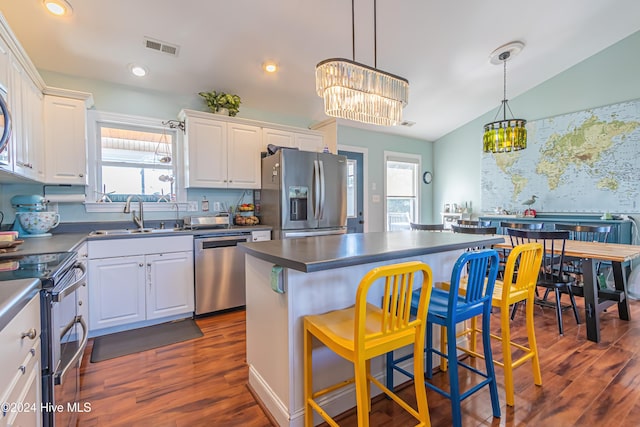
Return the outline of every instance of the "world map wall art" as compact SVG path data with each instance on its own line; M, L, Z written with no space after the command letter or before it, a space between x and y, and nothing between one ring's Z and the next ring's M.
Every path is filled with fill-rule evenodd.
M481 177L482 200L481 205L482 211L493 211L499 207L513 213L520 212L526 207L521 204L536 194L535 209L539 212L594 212L629 213L640 212L640 99L534 121L527 123L528 145L525 150L508 153L483 153Z

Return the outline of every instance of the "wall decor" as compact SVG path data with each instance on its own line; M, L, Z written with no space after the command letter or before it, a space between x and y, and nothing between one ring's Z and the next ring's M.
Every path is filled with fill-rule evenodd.
M634 100L528 122L528 149L509 153L483 153L481 168L481 211L493 212L497 205L510 212L521 213L526 206L522 204L534 194L538 196L537 210L547 212L614 212L627 213L640 212L640 100Z

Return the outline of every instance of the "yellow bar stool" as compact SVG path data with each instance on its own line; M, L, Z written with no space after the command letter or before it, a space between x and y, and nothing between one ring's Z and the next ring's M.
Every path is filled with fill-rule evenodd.
M501 336L491 334L492 338L500 341L502 345L502 361L493 359L494 364L504 369L506 399L507 405L514 407L514 377L513 370L530 360L532 365L534 384L542 385L541 373L534 327L534 312L535 290L543 254L543 246L539 243L528 243L516 246L511 251L506 261L504 281L497 280L493 291L492 306L500 309ZM526 316L527 346L515 342L511 339L509 307L520 302L526 302ZM470 322L470 327L459 333L458 336L469 335L469 348L458 346L458 349L475 357L484 358L484 356L476 351L475 339L482 331L477 325L477 318L473 318ZM522 355L517 359L513 359L513 349L521 351ZM464 294L466 290L462 283L458 293ZM447 287L449 283L442 283L442 286Z
M363 277L357 289L355 305L348 308L317 315L309 315L304 318L304 379L305 427L313 427L313 413L314 409L331 427L339 425L318 405L317 398L355 382L358 426L365 427L369 426L370 398L371 382L418 420L417 426L430 426L425 384L422 380L414 381L417 406L417 411L370 374L370 362L372 358L383 355L392 350L411 345L415 356L414 373L416 378L424 378L424 366L425 324L432 286L432 273L429 265L415 261L374 268ZM354 377L339 383L314 392L312 382L313 336L339 356L354 363ZM376 282L384 288L381 308L367 302L367 295ZM416 317L411 316L412 299L419 298ZM413 290L419 289L421 284L422 292L414 294Z

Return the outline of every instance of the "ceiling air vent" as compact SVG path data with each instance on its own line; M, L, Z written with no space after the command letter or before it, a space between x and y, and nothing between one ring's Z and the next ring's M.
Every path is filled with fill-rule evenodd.
M174 56L178 56L179 46L158 40L147 37L145 37L144 40L145 47L149 49L168 54Z

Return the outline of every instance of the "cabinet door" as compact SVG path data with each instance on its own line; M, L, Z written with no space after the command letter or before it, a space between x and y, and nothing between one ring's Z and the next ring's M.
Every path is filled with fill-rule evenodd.
M147 319L154 319L179 314L194 312L193 251L187 252L179 252L149 255L146 256L147 283Z
M227 161L227 166L228 188L257 189L261 188L261 128L253 126L229 123L227 129Z
M185 168L185 187L226 188L227 184L227 166L226 123L213 120L198 118L187 118L185 145L187 152Z
M275 129L263 128L262 132L263 134L263 150L267 151L266 150L269 144L271 144L280 147L296 147L295 137L294 133Z
M0 85L6 92L9 87L8 73L10 61L10 53L8 47L0 37Z
M324 148L323 139L322 135L296 134L295 135L296 146L301 150L306 151L318 152L322 152Z
M10 141L8 147L9 155L9 159L12 165L12 169L22 171L23 169L21 165L24 161L24 157L22 141L23 141L22 106L22 95L23 71L19 63L10 55L10 64L8 74L9 87L7 98L9 109L12 115L12 129Z
M40 410L42 401L41 351L40 346L36 345L32 354L28 361L21 366L25 369L16 385L14 389L3 403L14 403L20 406L18 409L24 409L10 412L7 416L6 425L11 426L21 426L40 427L42 424L42 414Z
M131 256L129 257L121 257L89 260L88 281L89 279L90 327L92 331L104 328L142 321L146 319L145 306L145 261L144 256Z
M23 157L26 162L24 171L15 171L43 183L45 179L45 163L44 151L45 147L43 127L43 96L41 92L38 88L26 75L22 85L23 91Z
M82 100L46 95L44 99L45 154L46 162L46 183L57 184L86 185L87 154L86 139L86 113L85 102Z

